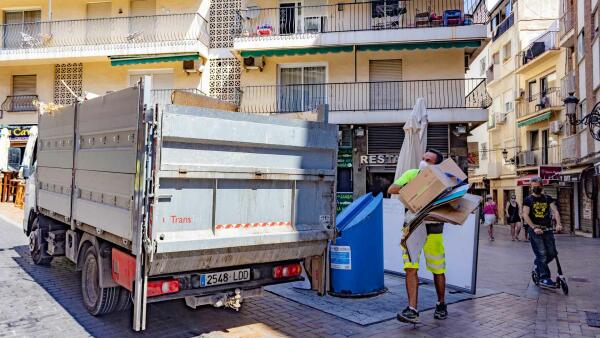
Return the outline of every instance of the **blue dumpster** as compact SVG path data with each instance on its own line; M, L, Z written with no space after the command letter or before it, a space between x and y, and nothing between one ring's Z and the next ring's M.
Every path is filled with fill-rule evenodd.
M355 201L341 212L336 219L338 235L334 244L330 243L331 295L345 297L364 297L377 295L386 291L384 283L383 248L383 208L382 203L383 197L381 193L375 198L370 192Z

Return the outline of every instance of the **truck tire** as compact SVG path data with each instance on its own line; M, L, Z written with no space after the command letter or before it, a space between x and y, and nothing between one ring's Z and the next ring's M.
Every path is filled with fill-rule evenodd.
M39 223L39 219L37 216L32 223L31 231L29 234L29 244L30 254L34 264L39 265L48 265L52 262L53 257L47 254L47 243L45 237L47 234L47 229L43 229L43 228Z
M81 276L82 297L84 305L90 314L96 316L106 314L115 310L119 302L120 292L120 287L101 288L99 285L99 267L98 255L95 247L93 245L88 247L84 255L84 261Z
M131 297L131 292L123 287L119 287L120 291L120 293L118 303L115 309L115 312L119 312L128 310L130 309L132 304Z

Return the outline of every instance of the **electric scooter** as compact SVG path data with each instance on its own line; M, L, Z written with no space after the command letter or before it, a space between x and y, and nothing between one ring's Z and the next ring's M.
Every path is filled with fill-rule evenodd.
M569 289L567 284L566 279L563 275L562 269L557 255L555 259L557 266L557 275L555 283L556 283L556 287L554 288L561 288L564 295L568 295ZM536 286L539 286L539 282L540 282L539 276L534 265L534 268L532 272L532 280Z

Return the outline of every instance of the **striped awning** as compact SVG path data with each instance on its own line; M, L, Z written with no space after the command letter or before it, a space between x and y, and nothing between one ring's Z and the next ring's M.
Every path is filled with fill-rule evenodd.
M109 56L110 61L112 66L119 66L137 64L142 64L163 62L184 61L191 61L198 60L200 56L198 53L187 53L183 54L167 54L145 55L119 56Z
M264 50L248 51L243 51L239 54L244 58L251 57L259 57L263 56L267 57L280 56L292 56L296 55L319 54L336 53L349 52L353 52L353 46L339 46L337 47L323 47L301 48L277 49Z
M482 41L443 41L439 42L408 43L383 44L363 45L357 46L357 51L391 51L406 50L429 49L439 49L462 48L469 48L467 47L475 48L480 47Z
M550 119L552 115L552 112L547 112L540 115L518 122L517 125L518 127L522 127L537 123L546 120Z

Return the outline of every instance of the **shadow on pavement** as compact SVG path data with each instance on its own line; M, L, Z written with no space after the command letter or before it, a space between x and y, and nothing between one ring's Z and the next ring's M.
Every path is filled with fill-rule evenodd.
M91 316L86 310L81 300L80 273L75 270L75 265L63 257L55 258L50 266L38 266L31 261L28 246L18 246L13 248L19 255L13 258L20 267L57 302L61 305L76 322L92 336L145 337L192 337L211 332L215 336L233 331L239 331L240 327L253 326L258 323L244 314L244 310L238 313L223 309L203 308L196 310L189 309L182 300L177 300L152 304L148 304L147 330L142 333L136 333L131 328L131 311L115 313L99 317ZM259 325L263 334L264 330L269 328L263 325ZM35 321L39 321L44 318L31 318ZM272 330L273 334L282 335L276 331Z

